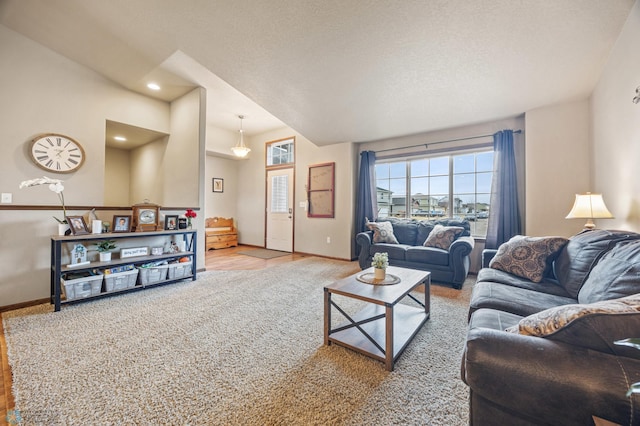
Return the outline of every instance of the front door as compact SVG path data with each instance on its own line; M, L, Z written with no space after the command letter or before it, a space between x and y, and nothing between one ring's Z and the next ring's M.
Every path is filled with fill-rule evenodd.
M270 170L267 172L266 219L266 248L269 249L291 252L293 251L293 199L294 189L293 168L283 168L285 169Z

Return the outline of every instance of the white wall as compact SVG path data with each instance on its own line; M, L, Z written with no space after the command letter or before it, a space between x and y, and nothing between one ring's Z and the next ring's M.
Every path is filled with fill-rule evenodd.
M625 229L640 232L640 176L638 164L640 157L640 104L631 103L636 89L640 84L640 2L636 2L610 55L605 68L592 96L591 101L593 152L593 189L597 192L602 192L607 205L616 219L595 221L598 226L613 229Z
M165 205L198 207L201 194L200 185L204 176L204 155L205 151L204 120L205 111L201 108L204 101L204 89L197 88L171 103L170 130L169 142L162 160L160 169L163 176L163 194L162 201Z
M123 204L130 205L142 203L146 200L151 203L162 205L165 204L164 195L165 178L163 169L164 161L169 140L169 137L164 137L157 140L133 149L129 151L130 157L130 193L129 204Z
M238 208L238 165L239 161L207 155L206 160L206 172L204 185L205 193L205 217L217 217L232 218L236 219ZM213 178L223 179L223 193L213 192L212 181Z
M127 206L133 204L130 200L130 184L131 180L130 176L131 162L130 151L126 150L107 147L105 150L105 187L104 204L111 206Z
M237 220L240 243L264 247L265 225L265 190L266 186L265 149L266 142L295 136L296 164L294 175L295 182L294 201L294 251L350 260L353 256L352 252L354 197L353 169L355 162L352 144L343 144L318 147L292 129L286 127L252 137L244 141L252 150L247 160L238 161ZM306 202L305 185L307 181L308 165L330 162L336 162L335 218L308 218L305 208L300 206L300 202ZM331 238L331 244L326 242L327 237Z
M538 236L551 235L570 236L580 231L587 220L565 218L570 211L577 193L596 192L590 178L591 164L589 121L589 107L587 100L545 107L526 112L526 219L525 234Z

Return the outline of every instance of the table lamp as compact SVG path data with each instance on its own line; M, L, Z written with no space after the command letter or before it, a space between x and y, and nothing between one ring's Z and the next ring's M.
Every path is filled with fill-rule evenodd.
M589 192L585 194L576 194L573 207L566 217L567 219L576 218L588 219L584 227L586 229L595 229L595 225L592 219L609 218L614 218L614 217L605 205L602 194L593 194Z

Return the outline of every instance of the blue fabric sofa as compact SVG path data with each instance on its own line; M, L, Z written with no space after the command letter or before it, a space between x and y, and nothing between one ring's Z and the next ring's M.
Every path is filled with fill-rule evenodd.
M444 219L433 221L420 221L411 219L381 218L377 222L390 222L392 226L394 235L399 243L373 243L373 231L367 231L357 234L356 241L359 246L359 264L362 269L370 268L373 254L380 252L388 253L389 265L430 271L432 282L449 284L460 290L468 274L470 265L470 254L474 246L474 240L470 235L470 224L467 220ZM462 234L453 241L448 250L422 246L436 224L444 226L458 226L464 228Z

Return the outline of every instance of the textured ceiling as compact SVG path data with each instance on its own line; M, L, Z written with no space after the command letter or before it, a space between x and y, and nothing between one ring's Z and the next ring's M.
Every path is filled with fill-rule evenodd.
M610 51L635 0L479 0L423 0L419 1L345 0L242 0L230 1L182 0L0 0L1 23L133 90L145 92L145 84L150 78L165 79L163 98L171 99L196 84L207 88L208 103L218 109L207 116L210 124L237 130L237 114L247 114L244 126L248 134L287 124L318 145L352 141L370 141L510 117L541 106L589 97Z

